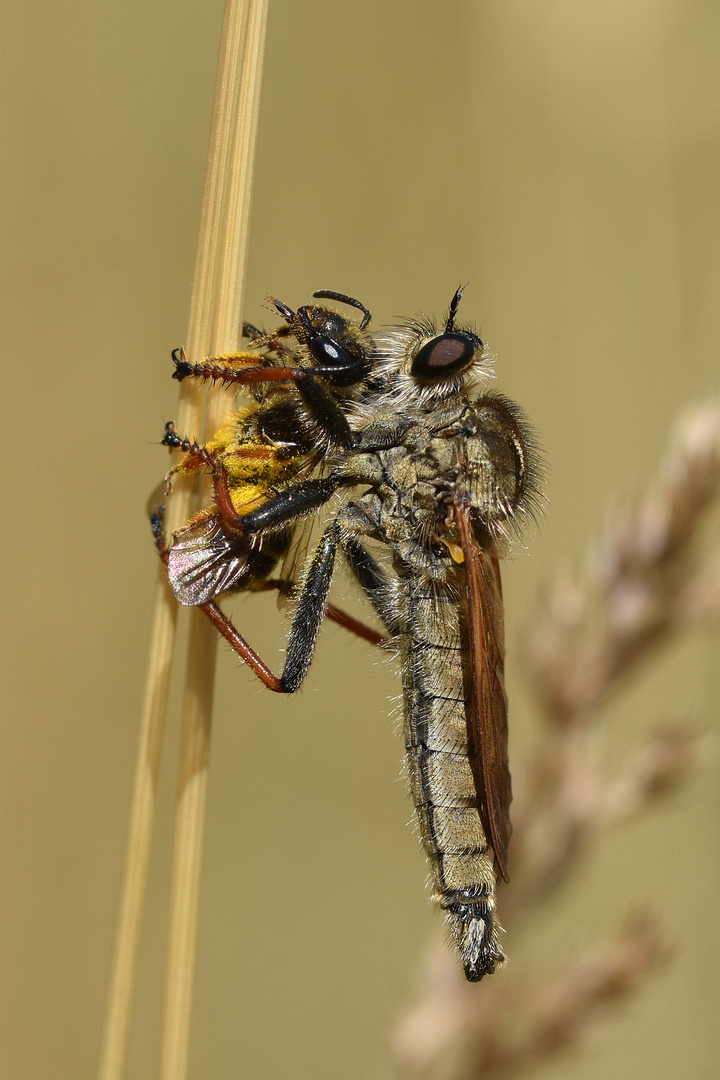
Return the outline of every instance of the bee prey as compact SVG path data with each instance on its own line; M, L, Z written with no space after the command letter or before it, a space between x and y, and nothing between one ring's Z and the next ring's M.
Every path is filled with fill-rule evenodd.
M322 457L330 445L350 446L352 437L343 409L368 371L373 343L365 329L372 316L360 301L336 292L320 291L314 297L333 299L359 309L364 315L359 325L323 306L305 305L295 312L278 300L272 301L287 323L268 335L246 324L245 331L256 350L210 358L200 364L189 364L181 350L173 352L176 379L191 377L247 386L256 399L233 413L208 444L200 445L177 434L172 423L166 425L163 444L186 451L183 460L173 468L151 500L149 509L156 545L167 566L169 580L180 604L200 606L226 637L234 630L213 602L215 597L228 591L283 588L290 583L269 578L278 561L287 555L292 540L291 511L306 512L316 504L318 484L303 488L303 479L322 470ZM175 536L169 547L164 534L165 501L176 473L191 473L206 466L214 474L214 504L196 513ZM269 498L294 484L294 499L259 528L247 529L246 523L261 518ZM241 650L242 657L252 664L252 649ZM357 630L355 621L344 615L340 620ZM377 642L379 634L357 631ZM242 639L235 634L231 643L236 649Z
M231 624L216 624L270 688L285 692L295 692L306 674L326 607L337 553L341 552L395 644L401 661L408 775L422 841L430 862L434 897L444 911L468 979L475 982L504 962L495 898L496 874L508 879L511 785L508 765L502 597L498 561L538 496L538 470L532 437L518 406L483 387L492 373L485 345L471 327L455 324L463 290L457 289L442 330L424 317L376 335L349 405L327 394L325 417L315 421L330 432L332 412L350 426L351 438L329 437L319 477L292 479L264 499L260 509L241 515L223 502L229 483L225 462L216 456L204 462L212 471L220 529L236 531L246 545L296 518L314 513L336 493L341 498L303 572L282 675L278 678L248 658L249 648ZM302 397L311 415L310 394Z

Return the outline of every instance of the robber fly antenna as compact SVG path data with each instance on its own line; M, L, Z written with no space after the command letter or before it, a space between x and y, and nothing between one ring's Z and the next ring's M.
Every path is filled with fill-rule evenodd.
M311 295L315 298L331 299L354 307L365 314L360 324L360 329L365 329L371 318L371 314L365 306L357 300L345 294L328 290L318 290Z
M454 321L464 290L467 286L468 282L465 286L460 286L456 291L451 302L449 309L448 317L445 328L445 333L451 333L454 328Z

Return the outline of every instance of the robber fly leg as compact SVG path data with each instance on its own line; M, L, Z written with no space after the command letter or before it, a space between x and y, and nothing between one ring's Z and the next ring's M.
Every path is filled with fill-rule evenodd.
M328 501L338 488L338 480L332 476L302 481L281 491L267 500L257 509L245 514L238 514L232 506L227 485L227 477L220 462L221 472L213 473L216 503L224 521L232 528L249 534L260 533L268 529L279 528L295 519L318 509Z
M171 477L177 473L189 473L203 467L209 468L213 476L223 477L227 488L227 474L219 457L211 453L205 446L187 438L183 438L177 434L173 421L168 421L165 426L165 430L161 443L173 449L178 449L185 453L185 458L171 469L166 476L166 482L170 481Z
M268 689L280 693L288 692L283 685L282 680L275 676L256 652L248 644L235 628L233 624L213 601L208 601L198 606L240 657L253 671Z
M208 467L212 475L215 503L224 522L229 528L248 533L255 533L265 529L279 527L295 518L311 512L323 505L335 493L339 482L333 476L302 481L281 491L275 496L266 500L258 510L243 514L237 512L232 501L227 471L221 459L203 446L178 436L171 422L166 425L165 435L162 441L167 445L184 451L189 457L180 467L184 471L204 465Z
M219 511L226 524L233 528L242 528L243 524L237 524L244 520L236 512L231 497L227 472L221 459L201 445L178 435L172 422L167 422L162 442L169 447L183 451L187 457L167 475L170 476L177 471L187 472L205 465L212 474L215 500Z
M362 639L380 647L388 647L390 639L353 617L343 610L333 605L328 605L325 612L326 617Z
M385 636L333 605L327 605L325 613L325 617L372 644L382 647L388 645L388 640ZM270 579L262 584L260 591L276 590L285 596L290 595L295 587L293 582L280 579Z
M198 606L240 657L253 671L268 689L280 693L291 693L298 689L307 672L325 610L337 544L338 526L334 523L322 538L301 593L289 640L284 671L280 679L273 673L237 630L215 602L208 601ZM157 549L163 561L167 564L169 552L164 529L165 502L156 505L157 496L163 497L159 490L151 497L150 510L151 524ZM383 639L376 634L368 639L379 644ZM375 633L368 628L363 628L365 637ZM284 586L290 584L278 582L265 587Z
M391 636L395 637L401 630L403 619L402 611L396 602L392 579L378 563L356 539L350 539L345 542L343 550L352 571Z
M163 561L167 564L169 551L165 528L166 501L172 489L172 477L179 472L188 473L206 464L205 456L200 453L201 448L195 443L187 439L182 439L176 434L173 422L168 422L165 426L165 431L162 441L164 445L183 450L187 455L182 462L172 468L150 496L147 508L155 545Z
M250 352L238 352L209 358L198 365L188 361L183 348L177 348L170 353L176 368L172 377L181 382L186 378L211 378L216 381L230 383L238 380L232 377L244 369L240 365L252 368L256 368L259 362L257 354ZM260 343L258 338L254 343Z
M326 607L340 535L340 524L335 520L325 531L317 547L301 589L287 645L284 669L280 681L284 691L290 693L296 691L301 684L309 667Z
M327 598L331 582L335 557L339 541L340 530L337 522L333 522L323 535L314 556L301 591L288 642L284 670L280 678L274 675L258 655L248 644L214 602L209 601L198 606L238 654L251 668L267 688L280 693L293 693L299 688L308 670L321 624L325 613Z

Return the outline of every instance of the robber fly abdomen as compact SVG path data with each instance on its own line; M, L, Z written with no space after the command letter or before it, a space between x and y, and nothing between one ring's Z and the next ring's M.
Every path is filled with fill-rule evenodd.
M401 651L405 702L405 736L410 786L423 845L430 860L435 899L446 912L451 936L460 952L468 979L476 979L493 970L503 959L496 920L493 858L480 817L476 787L468 755L468 695L472 694L470 673L464 659L468 655L467 604L459 604L458 589L433 583L422 584L406 577L407 628L402 637Z

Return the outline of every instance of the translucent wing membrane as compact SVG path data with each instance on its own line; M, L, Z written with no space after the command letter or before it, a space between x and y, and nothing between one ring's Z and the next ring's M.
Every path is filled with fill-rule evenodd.
M202 518L177 534L168 556L168 576L176 597L180 603L190 606L202 604L237 585L251 564L254 553L250 539L243 537L230 537L221 527L219 514L211 514Z
M501 582L497 559L481 549L472 527L470 507L456 504L455 515L459 527L468 587L468 604L473 698L468 720L469 758L478 796L480 813L494 851L498 867L504 879L508 880L508 846L512 830L509 811L512 793L508 756L507 702L504 686L504 627Z

